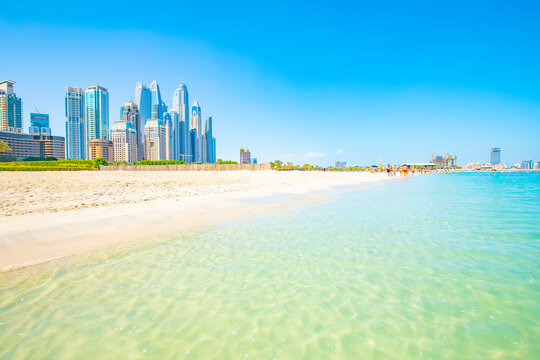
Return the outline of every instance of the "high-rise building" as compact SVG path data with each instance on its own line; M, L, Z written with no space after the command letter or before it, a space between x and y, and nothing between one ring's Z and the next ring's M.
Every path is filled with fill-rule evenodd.
M7 80L0 82L0 131L18 132L22 132L22 102L21 98L17 97L14 91L14 86L15 82L10 80Z
M166 138L165 127L162 120L158 119L148 119L145 128L145 160L154 160L152 161L166 160Z
M204 136L206 149L206 157L205 162L210 163L214 163L216 162L216 158L215 139L213 136L212 121L212 117L208 117L206 120L205 132Z
M184 155L184 161L191 162L190 151L190 122L189 99L187 86L183 83L178 86L174 93L173 100L173 110L178 113L178 122L179 122L177 139L178 159L182 160L182 155Z
M138 161L138 153L137 132L133 123L126 121L116 122L111 132L111 138L113 145L113 153L114 161L124 161L131 164Z
M536 170L540 170L540 162L535 162L534 166L532 167Z
M135 93L135 103L137 104L141 118L141 124L143 130L147 120L151 118L152 106L152 96L150 88L145 84L141 82L136 84Z
M85 125L84 102L85 93L80 87L66 87L65 105L66 127L66 157L70 159L88 159L88 150L85 133L86 129Z
M132 102L128 102L122 107L123 111L121 119L123 123L124 122L131 123L136 133L136 138L137 152L135 157L134 162L144 159L144 143L143 139L144 135L144 127L139 110L137 104Z
M29 134L44 134L51 135L51 130L49 126L49 114L34 113L30 113L30 119Z
M490 159L490 164L493 165L497 165L501 163L501 152L500 148L494 147L495 148L491 148Z
M164 114L163 106L163 102L161 96L159 85L158 86L157 81L153 81L150 86L151 96L151 103L152 119L158 119L163 120L163 112Z
M166 146L166 160L175 160L176 158L175 153L176 155L176 136L178 125L178 114L173 111L164 113L164 119Z
M85 102L86 138L89 145L92 140L97 139L109 140L109 98L107 89L96 85L87 87L85 95ZM93 159L91 155L89 159ZM111 153L111 160L112 158L112 151Z
M249 149L240 148L240 164L250 164L251 162L251 158Z
M114 161L114 153L113 144L110 140L106 139L94 139L89 142L89 160L93 160L97 158L102 158L109 162Z
M529 170L533 169L533 161L531 160L523 160L521 164L521 169Z
M196 152L192 154L195 162L204 163L204 156L202 135L202 131L201 124L202 126L201 113L201 109L197 100L195 100L191 108L191 112L190 131L195 130L195 136L191 136L192 142L195 138L195 144L190 145Z

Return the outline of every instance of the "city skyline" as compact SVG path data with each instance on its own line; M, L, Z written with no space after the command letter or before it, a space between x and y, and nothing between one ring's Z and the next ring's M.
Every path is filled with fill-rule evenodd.
M12 54L0 71L0 77L17 81L17 95L25 100L24 123L28 124L28 113L35 107L50 115L52 132L59 133L63 123L60 95L67 85L99 84L110 90L111 123L115 121L120 107L133 97L133 84L141 79L158 79L163 100L172 109L171 96L180 83L188 84L191 98L203 101L203 113L215 116L214 132L219 135L220 158L236 159L239 146L247 144L258 151L254 155L264 161L276 160L332 165L335 161L345 161L349 164L395 163L428 161L430 153L455 153L461 165L476 161L489 163L489 149L496 146L504 150L502 162L510 164L540 157L536 134L540 131L540 71L536 65L540 62L540 51L535 45L540 26L535 16L539 11L539 3L521 2L510 5L498 2L462 3L445 6L428 2L379 4L342 3L338 14L333 6L318 3L311 9L276 4L262 16L258 4L210 4L202 15L205 25L185 16L181 27L173 26L174 21L161 22L158 27L142 22L132 23L138 10L121 8L113 2L108 10L83 10L82 4L70 4L69 11L82 14L76 21L60 10L39 5L23 12L11 2L0 23L10 35L5 41ZM168 13L186 14L194 10L195 4L170 4ZM127 43L132 44L130 62L117 50ZM87 57L88 47L104 56ZM243 8L256 16L249 19L242 18ZM37 43L41 61L33 61ZM69 52L69 62L58 56ZM126 15L119 19L115 16L120 10ZM277 31L271 24L283 24Z

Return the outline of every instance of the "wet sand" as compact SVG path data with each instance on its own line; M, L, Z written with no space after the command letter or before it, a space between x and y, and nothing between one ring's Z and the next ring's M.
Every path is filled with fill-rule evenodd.
M288 204L303 202L319 198L324 190L339 187L359 186L375 182L388 180L387 174L351 173L248 171L210 172L5 172L0 180L0 270L5 271L58 258L82 253L115 243L159 233L185 230L208 225L229 218L275 209Z

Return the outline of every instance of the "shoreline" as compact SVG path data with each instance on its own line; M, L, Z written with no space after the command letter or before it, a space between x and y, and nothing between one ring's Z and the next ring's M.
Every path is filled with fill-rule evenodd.
M28 213L5 216L0 220L0 272L10 271L66 257L85 253L119 243L168 232L181 232L212 225L224 220L254 214L258 214L290 206L306 204L313 201L322 201L328 197L322 193L338 189L362 186L393 180L400 177L389 177L385 174L362 174L342 173L326 175L301 174L286 172L277 175L269 170L237 175L237 170L232 182L218 191L208 192L203 188L193 194L173 196L158 197L150 200L143 196L134 202L114 203L79 208L69 199L65 200L75 207L63 210L60 203L49 211L40 208L36 209L30 206ZM210 180L209 185L219 183L210 172L196 174L198 178ZM39 198L39 189L32 189L27 196ZM79 203L92 201L90 196L80 196ZM155 178L152 182L158 184L171 174ZM247 179L255 181L256 186L241 183ZM107 172L117 180L122 173ZM8 188L1 187L0 198ZM189 185L185 185L183 190L190 190ZM69 180L63 179L68 187ZM43 200L48 198L42 194ZM139 186L147 185L143 182Z

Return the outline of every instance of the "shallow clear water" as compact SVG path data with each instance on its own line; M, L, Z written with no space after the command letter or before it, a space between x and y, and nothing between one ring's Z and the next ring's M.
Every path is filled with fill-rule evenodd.
M116 359L120 358L253 359L540 359L540 174L454 174L428 175L340 193L325 203L221 224L205 230L179 235L166 235L131 244L0 275L0 359Z

